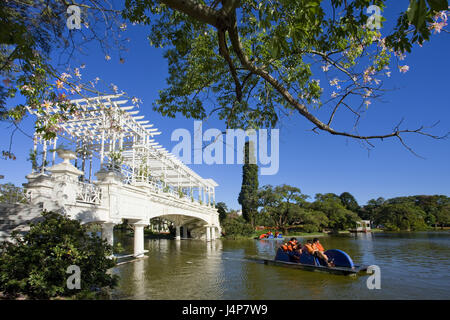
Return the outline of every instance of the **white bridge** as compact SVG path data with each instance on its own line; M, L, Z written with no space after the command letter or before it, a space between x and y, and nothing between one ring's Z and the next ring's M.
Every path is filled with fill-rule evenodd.
M202 178L157 143L154 138L161 133L140 115L133 105L127 105L127 100L119 100L120 95L71 100L77 111L70 115L57 105L46 108L47 115L64 114L66 118L59 123L57 137L52 140L45 140L36 133L34 143L33 172L27 176L28 182L24 186L31 204L47 210L62 210L72 218L77 219L84 223L102 223L102 236L113 244L113 227L125 220L134 227L134 256L139 257L144 254L144 227L150 224L150 219L160 217L173 222L176 229L176 239L181 239L181 226L184 238L190 237L210 241L220 236L220 228L217 211L215 207L215 188L218 184L211 179ZM48 117L39 116L36 110L28 109L31 113L36 114L40 123L47 124ZM56 143L62 139L73 143L71 147L58 147ZM56 153L63 161L55 164Z

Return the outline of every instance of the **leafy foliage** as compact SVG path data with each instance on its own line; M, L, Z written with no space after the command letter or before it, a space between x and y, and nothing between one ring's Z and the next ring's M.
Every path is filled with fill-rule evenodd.
M390 66L405 73L410 66L398 64L405 52L411 51L412 46L429 40L432 30L441 30L443 23L436 23L437 15L442 15L445 25L448 0L411 0L408 9L398 15L398 20L394 30L380 32L366 26L371 17L366 10L372 4L384 9L387 0L334 0L330 1L306 0L257 1L253 0L189 1L165 0L156 1L126 0L123 16L133 22L150 25L149 41L156 48L164 48L169 67L168 87L160 92L160 96L153 108L165 116L174 117L178 114L195 119L202 119L214 113L231 128L274 127L283 115L289 116L295 110L314 125L313 129L364 140L396 137L403 143L399 134L415 132L424 133L420 130L401 130L397 127L390 133L378 135L360 135L355 127L352 131L337 131L331 125L337 112L345 107L355 115L355 126L364 110L371 104L371 99L382 95L382 77L390 77ZM329 85L320 84L316 77L323 74L316 65L318 61L323 63L322 69L326 77L332 79ZM326 107L333 111L326 119L320 120L314 109Z
M93 93L102 94L93 82L86 84L81 82L81 70L85 64L73 69L73 77L70 73L75 60L74 53L83 52L87 43L96 42L104 52L112 47L118 48L119 53L124 50L123 43L126 39L121 36L124 24L117 20L119 11L113 9L109 2L93 0L66 1L52 0L10 0L2 2L0 9L0 78L0 121L7 121L16 125L26 116L28 107L45 117L36 123L36 130L46 139L54 138L59 129L58 125L60 121L66 119L67 113L74 114L78 111L74 105L69 102L69 96L86 96ZM81 29L69 30L66 23L68 17L67 10L70 5L77 5L80 9ZM4 158L15 159L14 153L10 150L1 152ZM58 105L61 111L50 115L47 109L54 105Z
M384 226L384 228L388 230L395 231L403 230L410 231L425 230L427 227L424 220L424 212L419 208L409 203L395 203L393 204L386 204L381 207L377 215L376 221Z
M0 203L27 203L27 199L24 191L23 188L17 187L13 184L11 183L8 183L4 184L0 184Z
M361 220L356 213L349 210L345 208L340 199L337 195L329 193L325 194L316 194L315 198L315 202L311 204L311 209L323 212L328 218L328 227L334 230L344 230L354 226L357 220Z
M228 215L222 223L222 231L225 237L230 238L247 237L253 235L254 229L242 216L235 217Z
M299 219L301 214L303 211L301 205L307 197L305 195L301 194L300 189L288 185L284 185L273 187L270 185L266 185L259 191L260 204L262 207L261 214L268 214L272 222L272 225L278 229L283 231L283 233L287 233L287 227Z
M360 208L356 200L353 196L353 195L348 192L343 192L339 197L342 203L345 207L347 209L354 212L358 212Z
M216 207L218 211L219 215L219 220L221 224L225 219L227 217L227 213L228 209L226 204L223 202L218 202L216 205Z
M244 160L241 190L238 199L239 204L241 204L242 208L242 214L245 220L250 223L254 228L255 224L255 217L257 213L258 207L258 189L259 185L258 178L258 166L255 162L250 160L253 152L257 152L251 142L246 142L244 150Z
M372 220L375 224L380 225L389 230L423 230L433 226L444 226L450 224L450 198L444 195L416 195L418 196L399 197L386 200L380 197L376 200L372 199L362 209L360 214L363 218Z
M95 235L88 235L86 226L82 226L78 221L70 219L60 214L52 212L43 212L43 221L32 225L29 232L22 237L17 234L13 235L13 242L4 242L1 247L0 260L0 291L13 297L19 294L24 294L31 298L44 299L59 296L85 295L96 289L106 287L114 287L117 283L117 276L106 273L116 263L107 256L112 255L112 249L106 241ZM81 290L71 290L67 288L66 282L69 275L65 272L70 265L77 265L81 271Z

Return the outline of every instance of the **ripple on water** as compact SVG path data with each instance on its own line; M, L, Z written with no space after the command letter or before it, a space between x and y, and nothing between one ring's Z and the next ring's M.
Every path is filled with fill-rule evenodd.
M115 268L113 272L121 277L119 287L113 292L113 298L120 299L402 299L450 299L449 261L450 251L450 233L426 233L386 234L360 235L353 237L324 237L320 239L326 248L340 248L350 254L356 263L375 264L381 267L381 290L368 290L366 284L367 276L349 277L297 270L248 262L245 258L252 256L264 258L272 258L279 243L275 241L258 241L250 240L234 241L220 240L208 243L199 241L147 240L144 247L149 250L149 258L133 263L125 264ZM132 251L132 238L123 237L120 240L127 252Z

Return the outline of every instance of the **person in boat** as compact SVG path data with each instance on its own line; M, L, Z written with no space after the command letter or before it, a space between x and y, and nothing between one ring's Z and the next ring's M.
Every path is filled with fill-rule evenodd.
M325 250L321 244L318 238L314 238L313 241L313 245L319 252L324 253Z
M272 235L274 234L270 231L266 234L267 238L268 238Z
M297 239L293 237L293 239L292 237L288 243L294 248L294 246L296 246L298 242L298 241Z
M297 239L295 238L291 238L291 240L283 244L281 247L283 250L284 251L289 253L294 251L294 248L297 244Z
M292 262L296 262L299 263L300 261L300 257L302 253L302 247L301 243L297 243L291 255L290 254L290 259Z
M317 251L316 256L317 256L321 255L323 260L326 261L327 265L332 266L334 266L334 262L330 260L328 256L324 253L325 251L324 247L323 247L318 238L314 238L313 241L313 245L316 250L317 248Z
M278 238L279 234L279 233L277 230L274 235L275 238Z
M328 267L332 267L332 265L329 261L328 263L328 257L322 252L317 248L313 241L309 240L305 242L304 250L307 252L311 255L318 258L324 262ZM319 246L323 249L322 245Z

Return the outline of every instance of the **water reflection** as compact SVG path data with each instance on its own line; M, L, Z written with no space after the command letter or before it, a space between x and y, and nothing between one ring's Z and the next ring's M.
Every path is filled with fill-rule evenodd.
M250 257L273 258L277 247L283 242L276 240L219 240L208 242L197 240L146 240L145 247L149 251L147 259L117 267L112 271L121 276L120 285L114 292L113 298L144 299L446 299L450 298L450 278L448 273L450 265L450 232L429 232L425 233L375 233L322 237L321 242L325 248L338 248L348 252L356 263L368 265L377 264L381 269L382 290L368 290L366 286L366 276L350 277L303 271L254 263L244 259ZM126 250L132 252L132 238L118 234Z
M137 299L145 299L146 293L145 270L145 259L141 259L132 263L133 273L133 288L134 294Z

